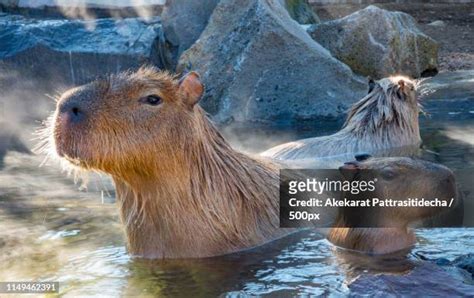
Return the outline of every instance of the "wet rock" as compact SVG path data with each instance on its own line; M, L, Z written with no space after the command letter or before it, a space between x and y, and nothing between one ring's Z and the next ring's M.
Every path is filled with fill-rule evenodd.
M158 17L146 22L137 18L132 18L120 20L108 19L101 19L90 21L59 19L32 19L14 15L2 15L0 19L0 25L2 29L0 33L0 72L14 71L21 74L23 78L28 77L35 80L39 80L50 86L53 90L59 85L74 85L86 82L97 76L137 67L144 63L149 63L150 53L153 41L161 29Z
M279 0L250 0L240 1L222 0L214 11L207 27L195 44L181 56L177 71L195 70L200 73L206 86L206 93L201 103L221 123L230 119L239 122L250 121L271 122L275 124L289 125L293 119L323 119L327 117L336 117L342 115L348 106L361 96L366 88L365 84L353 75L349 67L336 59L325 49L317 43L291 18Z
M301 24L316 24L321 22L319 18L310 5L307 0L284 0L285 7L292 18Z
M400 12L391 12L371 5L346 17L317 25L311 26L308 31L312 38L321 44L340 60L348 65L357 73L376 78L380 78L395 74L401 74L416 78L427 75L436 74L438 67L438 44L431 38L418 29L416 22L410 15Z
M160 49L153 54L160 55L167 68L174 69L178 60L180 55L192 45L199 37L208 23L209 18L217 4L220 0L202 0L198 1L186 0L167 0L166 4L163 10L162 17L163 28L165 43L161 40L157 40Z
M0 8L1 6L8 7L13 7L18 6L18 5L20 1L18 0L0 0Z

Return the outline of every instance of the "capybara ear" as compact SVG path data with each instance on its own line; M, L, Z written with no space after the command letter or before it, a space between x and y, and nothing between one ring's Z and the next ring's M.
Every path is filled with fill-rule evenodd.
M370 93L374 90L375 86L375 81L370 77L368 77L368 84L369 88L368 93Z
M353 181L355 177L359 172L361 168L359 162L345 162L343 166L339 167L339 170L343 177L348 181Z
M183 96L185 103L192 107L200 100L202 96L204 91L204 87L201 81L200 82L200 77L198 73L192 71L184 76L179 83L179 90Z

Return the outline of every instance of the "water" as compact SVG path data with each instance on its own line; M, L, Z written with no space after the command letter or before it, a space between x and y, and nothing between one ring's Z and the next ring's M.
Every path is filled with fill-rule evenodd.
M94 297L133 296L153 297L160 296L215 296L224 294L229 296L278 294L284 296L308 293L316 295L395 295L472 295L474 288L473 275L455 265L460 259L473 252L474 228L417 229L418 244L408 253L377 258L337 249L315 231L304 231L251 251L223 257L197 260L147 260L131 258L126 252L125 243L114 200L113 188L107 178L92 177L88 191L80 191L71 178L66 177L54 165L38 168L42 158L12 152L6 156L4 166L0 171L0 273L0 281L59 281L61 294L72 297L77 295ZM423 91L432 93L425 97L425 110L432 115L421 119L425 158L442 163L455 170L466 201L466 215L473 214L474 190L472 175L474 164L474 71L441 75L425 84ZM237 147L253 153L278 143L302 137L328 134L337 130L341 123L312 123L290 130L249 129L241 127L227 128L225 133ZM464 222L472 224L473 216L466 216Z

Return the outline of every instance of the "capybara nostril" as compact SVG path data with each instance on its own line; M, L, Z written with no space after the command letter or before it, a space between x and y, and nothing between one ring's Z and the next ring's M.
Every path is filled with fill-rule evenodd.
M78 116L80 112L80 109L77 107L73 107L72 109L72 113L76 116Z
M85 117L85 111L84 107L81 106L81 104L74 100L70 99L62 103L59 107L59 114L60 114L63 121L76 123L82 121Z
M83 120L85 115L84 114L83 109L81 108L76 104L77 105L72 105L72 107L68 109L67 113L68 115L67 119L72 122L75 123L79 122Z

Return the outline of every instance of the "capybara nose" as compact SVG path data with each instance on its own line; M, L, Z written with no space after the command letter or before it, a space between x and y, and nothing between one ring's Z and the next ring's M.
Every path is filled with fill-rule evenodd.
M80 103L77 102L73 100L69 100L69 101L64 102L60 105L59 110L60 117L65 119L69 122L76 123L83 121L85 117L85 110Z

